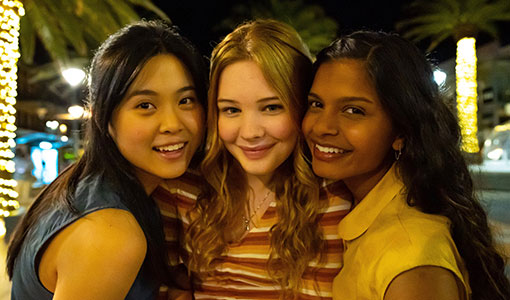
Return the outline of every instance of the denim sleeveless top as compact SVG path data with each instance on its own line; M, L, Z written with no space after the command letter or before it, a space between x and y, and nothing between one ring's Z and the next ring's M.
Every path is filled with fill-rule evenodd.
M38 269L42 254L52 239L65 227L88 214L102 209L113 208L128 210L121 202L119 196L99 177L86 178L79 183L77 188L74 205L78 213L71 213L67 207L57 204L49 209L39 219L29 231L15 262L12 279L11 300L44 300L53 298L53 294L44 287L38 278ZM134 300L155 299L160 285L153 281L148 271L147 260L146 258L130 290L125 299Z

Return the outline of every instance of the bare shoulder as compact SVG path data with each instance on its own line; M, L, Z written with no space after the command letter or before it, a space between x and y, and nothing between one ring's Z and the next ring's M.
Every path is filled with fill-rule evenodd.
M41 261L40 273L44 272L43 261L47 255L47 266L53 266L56 273L54 289L55 299L70 299L80 295L80 299L123 299L129 290L144 260L147 249L147 245L144 233L135 218L130 212L119 209L102 209L84 216L67 227L55 237L45 252Z
M431 266L421 266L402 273L395 277L388 287L384 297L385 300L407 299L426 300L447 300L464 299L463 286L459 279L450 271L441 267Z

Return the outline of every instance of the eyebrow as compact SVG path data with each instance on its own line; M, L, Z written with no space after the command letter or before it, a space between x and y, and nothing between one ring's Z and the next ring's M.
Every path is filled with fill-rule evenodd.
M159 94L156 91L148 89L144 89L142 90L135 90L129 93L126 97L126 99L132 98L132 97L140 95L145 95L154 96ZM194 86L186 86L181 88L180 88L175 92L180 93L192 90L192 91L196 90Z
M280 100L280 98L276 96L272 96L274 97L267 97L259 99L256 101L257 103L271 101L276 100ZM219 103L238 103L238 101L232 99L220 98L216 101Z
M346 102L353 102L360 101L368 103L374 103L374 101L364 97L348 96L344 97L340 97L335 99L336 100L338 100ZM310 96L314 98L321 99L321 97L314 93L309 93L309 97Z

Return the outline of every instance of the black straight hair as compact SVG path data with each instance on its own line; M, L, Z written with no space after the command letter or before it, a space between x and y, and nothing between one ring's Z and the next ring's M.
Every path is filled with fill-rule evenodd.
M398 171L407 189L407 203L426 213L446 216L451 222L451 231L453 239L467 267L473 299L501 300L510 298L510 284L504 273L505 261L495 248L492 234L489 228L486 213L478 201L474 191L472 179L460 148L461 137L460 130L456 117L443 100L437 84L434 82L432 65L417 47L397 35L380 32L358 31L337 40L318 54L314 67L314 74L324 62L346 59L355 59L363 62L381 101L383 108L390 117L395 130L404 140L405 145L400 158L396 163Z
M145 234L148 246L147 261L150 273L159 281L172 284L167 268L167 258L162 223L158 208L152 198L148 197L136 176L133 167L120 153L108 130L113 112L122 100L129 87L150 58L160 54L171 54L176 56L188 70L193 80L198 100L205 110L207 103L207 72L204 59L190 41L179 34L176 26L170 26L160 21L139 21L123 28L108 38L99 48L95 54L89 71L88 94L88 104L92 117L87 121L84 154L77 162L68 168L38 195L32 205L18 225L10 241L7 257L7 271L11 280L17 257L28 233L37 220L50 207L58 203L75 214L76 210L73 205L75 192L79 182L88 176L98 176L110 184L120 197L123 203L135 217Z

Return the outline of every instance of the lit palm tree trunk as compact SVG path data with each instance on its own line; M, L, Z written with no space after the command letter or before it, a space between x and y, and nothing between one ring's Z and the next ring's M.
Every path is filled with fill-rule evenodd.
M20 18L25 13L21 1L1 0L0 9L0 62L2 66L0 73L0 177L0 216L4 217L9 216L10 212L20 206L16 199L18 195L14 190L17 182L11 178L15 168L13 160L14 154L11 149L16 145L14 141L16 126L14 125L16 111L14 107L16 103L17 73L17 61L20 56L18 45Z
M475 38L462 38L457 43L456 74L457 107L462 136L462 150L471 153L479 152L479 148L477 134L477 80L476 76L477 72L477 61L475 44L476 42Z

